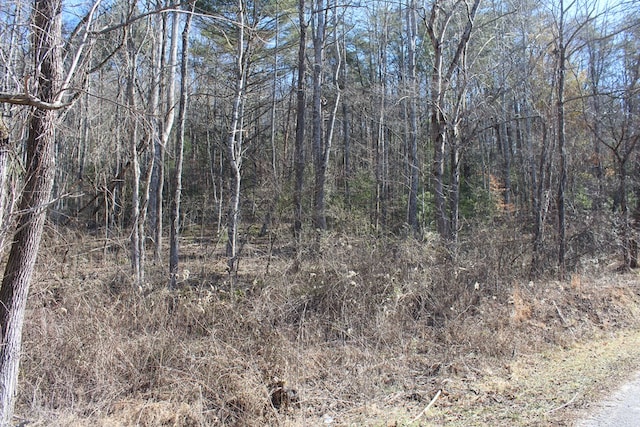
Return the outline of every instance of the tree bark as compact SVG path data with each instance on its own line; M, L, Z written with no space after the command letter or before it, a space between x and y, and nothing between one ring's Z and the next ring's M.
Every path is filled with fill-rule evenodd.
M0 326L1 334L0 357L0 425L7 426L11 424L15 401L19 368L23 321L30 283L38 252L46 215L45 210L49 201L53 184L55 127L57 112L35 108L31 117L27 145L27 159L24 189L19 204L19 215L17 221L17 229L9 255L0 289ZM47 103L55 101L59 91L61 80L61 0L36 0L33 12L33 40L37 78L37 97Z
M10 133L0 114L0 254L3 253L5 235L7 231L6 223L9 217L10 209L8 206L8 190L7 186L8 170L8 163L10 147Z

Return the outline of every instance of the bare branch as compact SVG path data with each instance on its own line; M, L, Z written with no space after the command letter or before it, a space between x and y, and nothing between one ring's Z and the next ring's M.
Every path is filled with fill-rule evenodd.
M16 105L32 106L33 107L45 110L57 110L65 108L72 105L73 101L65 102L58 101L54 102L46 102L31 94L13 94L0 92L0 103L6 103Z

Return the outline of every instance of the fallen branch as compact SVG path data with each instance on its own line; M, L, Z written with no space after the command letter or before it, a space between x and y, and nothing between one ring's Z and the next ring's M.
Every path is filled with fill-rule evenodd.
M414 423L418 421L435 403L438 398L441 394L443 389L439 389L438 391L433 398L429 403L411 422L412 423Z

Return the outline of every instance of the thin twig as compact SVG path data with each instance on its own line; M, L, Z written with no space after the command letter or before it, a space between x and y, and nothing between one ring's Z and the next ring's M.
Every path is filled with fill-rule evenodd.
M442 388L441 390L440 388L433 398L429 403L411 422L412 423L414 423L420 419L435 403L438 398L442 392Z
M562 405L559 406L548 411L547 410L547 414L549 414L556 411L564 408L568 406L574 402L577 397L579 393L577 391L576 394L567 402Z
M557 313L561 320L563 324L563 325L568 326L568 323L559 308L555 301L552 301Z

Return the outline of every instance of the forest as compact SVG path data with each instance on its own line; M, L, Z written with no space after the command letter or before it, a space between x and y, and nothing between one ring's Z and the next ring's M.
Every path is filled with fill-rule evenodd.
M640 4L634 1L576 0L296 0L84 0L0 0L0 250L4 270L0 293L0 426L16 424L16 415L67 409L75 418L57 425L90 425L124 410L124 398L148 402L134 411L139 421L104 421L105 425L298 425L331 424L339 410L398 386L416 364L436 379L471 353L491 358L517 353L513 343L532 349L591 337L593 325L575 327L570 313L595 312L611 303L609 291L590 290L582 296L564 294L601 275L632 278L639 262L640 214ZM537 315L553 318L562 332L528 331ZM319 362L322 346L337 346L336 361ZM559 284L552 305L541 303L550 283ZM335 378L358 370L353 388ZM478 333L471 335L467 319L483 319ZM334 365L337 373L318 373L313 366ZM388 384L368 384L371 376L390 378ZM384 359L402 359L392 373Z

